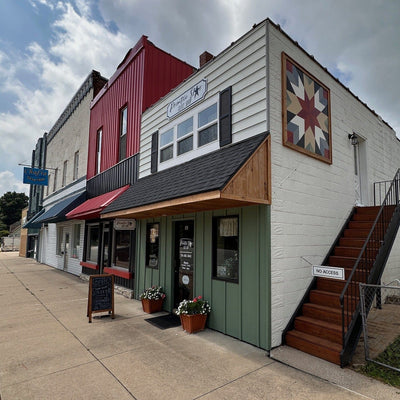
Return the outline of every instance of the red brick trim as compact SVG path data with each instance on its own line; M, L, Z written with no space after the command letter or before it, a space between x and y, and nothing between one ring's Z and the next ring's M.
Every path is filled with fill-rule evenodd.
M81 261L80 264L81 266L95 270L99 270L99 266L97 264Z
M131 273L133 272L125 271L120 269L104 267L104 273L108 273L113 275L127 279L132 279L133 274Z

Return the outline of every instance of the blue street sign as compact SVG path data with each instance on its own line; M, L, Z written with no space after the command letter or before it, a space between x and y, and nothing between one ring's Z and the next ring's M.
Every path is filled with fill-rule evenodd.
M48 186L48 170L41 169L35 168L24 167L24 170L23 183L29 184L38 185Z

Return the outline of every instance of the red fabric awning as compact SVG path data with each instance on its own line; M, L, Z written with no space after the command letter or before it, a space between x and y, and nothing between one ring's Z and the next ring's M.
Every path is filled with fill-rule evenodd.
M124 192L129 188L129 184L125 186L115 190L96 197L90 199L86 201L65 215L69 219L81 219L86 220L91 219L95 219L100 217L100 212L106 207L110 204Z

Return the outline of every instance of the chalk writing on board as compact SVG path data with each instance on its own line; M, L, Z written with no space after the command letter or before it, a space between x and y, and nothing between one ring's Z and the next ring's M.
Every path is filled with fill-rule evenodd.
M113 275L94 275L90 276L89 286L88 307L88 311L89 323L92 319L92 313L97 312L101 312L108 311L112 313L112 318L114 318L114 279Z

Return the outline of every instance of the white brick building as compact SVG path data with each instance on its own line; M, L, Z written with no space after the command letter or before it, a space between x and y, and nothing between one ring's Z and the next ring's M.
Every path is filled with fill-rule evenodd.
M41 224L39 243L40 248L38 261L76 275L81 273L80 263L82 259L84 240L84 223L78 220L66 221L65 214L85 200L89 126L90 112L90 103L106 81L98 72L92 71L78 90L49 133L45 135L46 145L46 167L49 171L49 183L44 192L43 206L45 210L36 222Z

